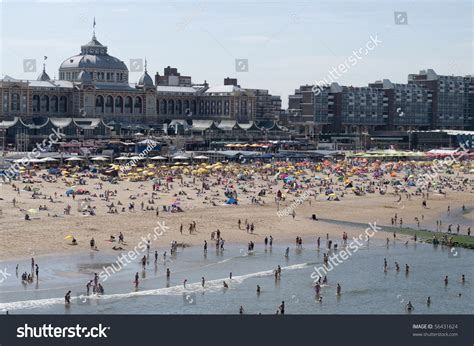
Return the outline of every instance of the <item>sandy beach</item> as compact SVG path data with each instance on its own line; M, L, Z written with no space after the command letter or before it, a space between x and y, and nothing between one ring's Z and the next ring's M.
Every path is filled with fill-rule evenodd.
M201 190L202 178L179 172L168 172L161 177L175 176L175 181L162 184L158 191L153 191L153 180L137 182L122 180L115 184L100 180L98 175L94 177L80 176L84 185L76 185L78 177L60 177L54 182L48 182L40 178L46 171L36 171L27 182L14 181L1 187L0 244L0 259L28 258L34 256L83 253L91 251L89 244L91 238L95 239L98 251L113 252L109 236L123 233L126 243L125 250L132 248L155 229L158 221L168 227L153 244L152 248L169 246L172 240L191 246L202 246L204 240L210 241L210 233L219 229L226 243L241 244L250 242L262 243L266 236L273 236L275 242L293 240L297 235L313 242L329 234L331 239L340 240L344 231L350 236L357 236L361 229L311 220L312 213L323 219L357 222L365 224L376 222L380 226L389 225L394 214L403 219L404 225L416 225L415 218L419 218L421 228L435 229L437 220L447 214L447 206L451 207L451 213L459 212L463 205L469 206L473 199L473 184L460 189L459 184L465 177L456 175L440 176L456 182L452 188L445 186L442 194L435 191L430 192L426 209L422 205L423 197L415 192L414 186L401 195L401 202L393 186L387 185L385 194L374 192L359 196L349 189L331 173L324 184L333 188L338 200L329 200L321 190L318 180L311 179L294 190L289 190L282 179L273 179L272 175L254 174L250 180L240 181L234 176L227 176L224 182L220 174L211 174L205 178L210 189ZM295 210L295 218L291 214L279 217L275 197L278 190L284 191L286 198L280 202L279 210ZM238 192L238 205L229 205L223 191L230 186ZM66 196L66 191L72 186L89 191L89 194L78 194ZM350 181L365 187L377 181L371 178L363 181L354 176ZM184 212L165 212L162 207L177 204ZM245 220L255 225L254 233L246 232ZM70 234L78 241L78 246L72 246L70 241L63 239ZM95 216L80 211L85 205L93 208ZM119 213L107 213L112 202ZM108 190L114 192L106 202L103 194ZM189 234L189 224L196 222L196 230ZM306 190L303 201L291 205ZM379 232L374 236L383 239L387 237L387 233ZM467 223L461 225L461 233L466 235ZM305 170L305 177L312 177L316 173ZM69 204L71 208L70 215L65 215L64 210ZM24 191L32 187L36 188L35 199L32 191ZM135 205L133 211L127 208L132 201ZM472 210L463 217L472 219ZM388 176L387 181L401 178ZM25 221L25 214L29 214L31 220ZM252 203L252 198L258 198L258 203ZM239 218L243 227L239 230L238 223ZM39 210L41 206L46 206L48 210ZM265 189L266 195L257 194Z

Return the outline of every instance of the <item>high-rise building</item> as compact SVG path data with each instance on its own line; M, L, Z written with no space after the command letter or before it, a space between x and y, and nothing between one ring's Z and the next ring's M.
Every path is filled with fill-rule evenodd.
M407 83L422 86L431 92L430 127L433 129L466 129L469 125L469 87L470 83L469 78L458 76L452 76L438 75L433 69L421 70L418 74L409 74Z

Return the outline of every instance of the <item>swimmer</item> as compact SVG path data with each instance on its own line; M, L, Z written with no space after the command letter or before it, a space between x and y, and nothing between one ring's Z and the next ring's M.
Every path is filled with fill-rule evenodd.
M414 308L410 300L406 305L407 312L408 311L410 312L414 310Z
M258 284L257 286L257 294L260 294L261 290L260 286Z

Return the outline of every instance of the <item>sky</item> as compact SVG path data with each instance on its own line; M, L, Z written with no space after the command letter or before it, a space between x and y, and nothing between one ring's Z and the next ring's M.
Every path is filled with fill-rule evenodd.
M46 70L51 77L58 76L58 69L62 61L80 52L80 46L91 40L95 16L97 40L108 47L109 54L122 59L130 69L130 59L147 59L148 71L152 77L169 65L177 68L182 75L191 76L194 83L207 82L211 85L222 85L225 77L236 77L242 87L269 89L271 93L282 97L283 105L287 105L288 96L301 85L313 84L328 78L330 71L345 63L347 67L332 79L342 85L365 86L373 81L385 78L398 83L406 83L408 74L431 68L441 75L473 75L474 51L473 0L416 1L360 0L339 1L264 0L124 1L42 0L38 1L0 0L0 74L20 79L36 79L42 68L43 57L47 55ZM372 41L372 49L355 57L356 64L346 64L355 51L366 51L366 43ZM36 59L36 72L29 72L24 66L24 59ZM136 83L142 72L130 72L130 82ZM242 62L236 66L236 59L248 59Z

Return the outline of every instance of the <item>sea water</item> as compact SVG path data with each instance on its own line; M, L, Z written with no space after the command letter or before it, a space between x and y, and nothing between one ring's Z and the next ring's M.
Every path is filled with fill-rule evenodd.
M346 260L336 266L327 274L328 282L321 291L322 302L316 297L312 275L315 266L322 266L323 254L326 250L324 240L319 251L313 238L303 238L303 248L298 250L295 244L274 243L272 247L256 244L255 251L248 253L246 244L226 246L224 251L217 251L211 242L206 256L200 246L178 249L177 254L170 257L169 249L159 249L159 258L155 265L153 248L149 254L149 262L144 271L139 260L124 266L102 283L106 292L102 296L86 295L87 282L116 260L119 254L91 251L90 255L44 256L35 259L40 268L39 281L24 285L21 281L21 272L32 270L30 260L0 262L0 266L8 275L0 284L0 312L19 314L237 314L241 305L247 314L274 314L283 300L288 314L394 314L407 313L405 307L409 300L415 307L411 314L471 314L474 308L474 251L460 248L455 255L447 247L411 242L406 246L403 241L391 240L388 248L384 242L372 240L364 244ZM72 290L72 300L69 306L64 305L64 295L68 290ZM274 271L279 264L282 268L281 279L275 280ZM137 290L133 282L136 271L141 278ZM341 296L335 293L338 282L342 288ZM466 274L466 281L463 285L460 280L461 274ZM384 257L388 263L388 271L383 270ZM395 271L395 260L400 264L400 272ZM166 279L166 267L171 271L170 279ZM449 275L449 285L444 284L444 276ZM284 256L287 245L290 249L288 258ZM405 264L410 265L410 272L405 274ZM432 302L428 308L426 300L429 295ZM164 250L169 253L165 261L162 255ZM20 264L17 278L15 270L16 264ZM257 284L262 288L260 294L256 293ZM205 277L205 286L201 284L201 277ZM230 286L224 289L223 280ZM182 283L187 279L186 288Z

